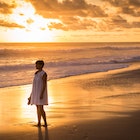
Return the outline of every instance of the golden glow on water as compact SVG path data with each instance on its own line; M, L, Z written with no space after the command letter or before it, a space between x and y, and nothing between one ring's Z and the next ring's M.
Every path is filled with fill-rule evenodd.
M21 89L23 92L22 97L20 103L21 101L21 107L22 109L20 114L22 119L23 117L23 119L26 118L27 120L27 118L32 120L35 121L36 121L37 117L36 112L36 108L37 107L33 106L27 104L28 100L29 95L30 97L31 89L31 85L26 85L28 86L22 86Z
M27 103L28 99L27 101L28 96L29 98L30 92L31 87L24 85L26 86L18 87L11 87L7 89L8 88L3 88L0 93L1 94L0 105L0 123L1 125L6 123L9 124L19 124L32 122L36 121L37 116L36 115L36 108L33 106L28 106Z

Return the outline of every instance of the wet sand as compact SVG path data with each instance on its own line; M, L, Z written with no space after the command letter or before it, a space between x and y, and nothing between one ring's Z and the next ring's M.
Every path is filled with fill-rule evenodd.
M48 81L49 97L49 106L45 107L47 117L48 125L47 129L43 127L39 128L33 126L37 123L36 110L35 106L27 106L27 99L30 93L31 89L31 85L15 86L13 87L1 88L0 93L0 140L16 140L23 139L38 140L123 140L127 139L134 140L140 140L140 72L140 67L139 63L136 63L131 66L127 68L105 72L89 74L82 75Z

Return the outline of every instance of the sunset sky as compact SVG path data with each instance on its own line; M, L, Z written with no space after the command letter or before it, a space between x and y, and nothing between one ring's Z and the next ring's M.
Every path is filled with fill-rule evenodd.
M82 42L123 42L140 42L140 0L0 0L0 42Z

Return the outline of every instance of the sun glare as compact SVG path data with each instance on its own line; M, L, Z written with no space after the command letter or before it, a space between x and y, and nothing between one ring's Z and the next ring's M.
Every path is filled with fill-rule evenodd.
M22 28L11 29L10 28L8 32L10 33L9 36L11 38L7 40L16 40L16 42L49 42L56 41L55 36L58 36L59 34L59 32L55 30L50 30L48 27L48 25L52 22L59 22L54 19L46 19L39 15L34 12L36 12L34 8L31 4L32 3L26 3L23 1L21 1L16 9L15 8L11 17L17 24L22 26Z
M16 38L17 42L42 42L47 41L49 42L54 41L54 37L53 32L49 31L50 30L46 31L47 30L43 31L39 30L33 31L27 31L23 30L25 31L18 29L14 30L10 35L10 39L12 40L15 40ZM18 33L18 37L17 35Z

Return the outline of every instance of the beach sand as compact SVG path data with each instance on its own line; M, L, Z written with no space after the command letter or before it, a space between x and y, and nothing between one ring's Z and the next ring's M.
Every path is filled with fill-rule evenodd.
M140 138L140 70L140 63L135 63L127 68L115 70L110 71L106 72L95 73L69 77L65 78L48 81L49 99L49 106L45 107L47 118L48 126L47 128L41 127L40 128L33 126L37 123L36 110L35 106L27 106L27 99L30 94L31 90L31 85L16 86L12 87L1 88L0 93L0 140L139 140Z

